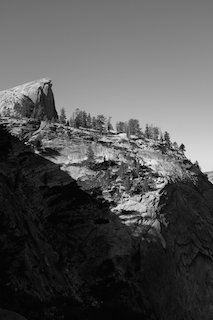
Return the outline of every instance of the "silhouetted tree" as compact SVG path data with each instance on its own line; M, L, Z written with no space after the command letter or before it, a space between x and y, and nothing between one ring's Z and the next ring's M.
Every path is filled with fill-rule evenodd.
M108 131L113 130L113 127L111 123L111 117L109 117L107 121L107 132L110 132Z
M170 136L168 132L166 130L164 133L164 140L168 146L171 144Z
M152 129L153 133L153 138L156 142L159 138L160 130L158 127L154 126Z
M151 138L150 127L148 124L148 122L145 127L145 129L144 134L145 138L150 139Z
M65 108L61 108L59 118L60 123L65 124L67 119L66 117L66 113Z
M88 128L92 128L92 121L90 113L89 113L86 118L86 127Z
M194 164L197 168L201 170L200 166L197 160L196 160Z
M106 133L106 121L107 123L105 116L101 115L98 115L96 119L96 124L97 128L101 134L104 133Z
M130 119L128 122L128 127L129 131L128 129L130 135L138 135L140 131L140 127L139 122L137 119Z
M71 116L69 120L69 125L72 127L74 127L74 123L75 121L73 116Z
M80 110L78 107L73 114L73 125L75 128L79 128L81 125L80 114Z
M124 133L125 132L125 128L126 126L125 122L122 122L120 121L116 123L116 129L118 133Z
M185 145L182 143L179 148L179 149L181 152L185 152Z
M92 129L97 129L97 126L96 119L93 115L92 120Z
M178 145L177 142L174 142L173 145L174 149L178 149Z

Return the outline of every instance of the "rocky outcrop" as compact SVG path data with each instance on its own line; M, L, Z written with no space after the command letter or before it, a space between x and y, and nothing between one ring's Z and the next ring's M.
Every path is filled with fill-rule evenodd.
M204 173L206 174L210 182L213 183L213 171L208 172Z
M4 130L0 130L0 259L1 263L0 284L0 307L18 312L28 319L36 320L40 319L109 320L121 319L130 320L193 320L209 320L213 318L213 273L213 249L212 245L213 229L213 186L199 170L183 157L176 155L172 158L149 149L139 148L139 143L133 147L122 145L122 158L128 166L122 165L117 153L121 145L108 144L101 147L90 137L84 140L84 147L79 131L74 132L58 125L43 128L41 146L36 150L26 145L26 132L22 132L25 144ZM97 162L87 169L85 176L75 172L78 177L77 181L72 178L72 169L69 163L62 165L69 155L69 145L74 154L72 167L84 169L85 163L85 152L90 142L98 157L107 155L114 158ZM141 161L136 167L133 160L136 154ZM10 131L15 132L15 123L8 125ZM76 155L77 145L82 152L78 158ZM65 158L65 143L68 156Z
M0 92L0 114L4 116L26 117L30 117L38 119L42 119L46 116L48 119L57 118L57 112L56 112L51 80L48 78L42 78L44 79L37 80L6 90Z

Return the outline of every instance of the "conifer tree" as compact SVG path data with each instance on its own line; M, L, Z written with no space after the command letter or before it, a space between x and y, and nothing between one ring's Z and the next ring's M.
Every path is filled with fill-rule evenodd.
M129 131L130 135L138 135L140 131L140 127L139 122L137 119L130 119L128 122Z
M168 146L169 145L171 144L170 136L168 132L166 130L164 133L164 140Z
M111 117L109 117L107 121L107 132L110 132L108 131L113 130L113 127L111 123Z
M86 122L87 118L87 115L85 111L80 111L79 114L80 126L86 128L87 126L87 120Z
M145 138L150 139L150 125L149 127L148 122L145 127L145 133L144 131Z
M96 122L97 128L101 134L104 133L106 133L106 120L105 116L101 115L98 115L96 119Z
M116 129L118 133L124 133L125 132L125 128L126 126L125 122L122 122L120 121L116 123Z
M72 127L74 127L74 125L75 121L73 117L74 116L70 117L69 121L69 125Z
M173 145L174 149L178 149L178 145L177 142L174 142Z
M92 121L90 113L89 113L86 118L86 126L87 128L91 128L92 126Z
M97 126L96 119L93 115L92 120L92 129L97 129Z
M153 138L156 142L159 138L160 131L159 128L154 126L153 129Z
M66 112L64 107L62 108L61 108L60 112L60 116L59 117L60 123L65 124L67 119L66 116Z
M75 128L79 128L81 124L80 119L80 110L81 109L77 108L74 113L73 115L74 121L74 126Z
M185 149L185 145L182 143L179 148L179 149L181 152L185 152L186 150Z
M194 164L197 168L201 170L200 166L197 160L196 160Z

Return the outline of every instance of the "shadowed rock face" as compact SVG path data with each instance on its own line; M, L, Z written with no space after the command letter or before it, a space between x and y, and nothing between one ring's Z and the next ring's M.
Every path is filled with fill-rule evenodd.
M42 119L45 115L48 119L57 118L57 113L55 107L54 96L51 88L52 86L50 78L42 78L44 79L37 80L6 90L0 92L0 114L4 116L29 117L40 119Z
M85 180L75 181L67 172L62 170L62 160L66 159L63 147L68 128L50 125L53 130L48 133L57 137L59 129L65 131L61 141L52 140L52 146L48 141L48 134L44 129L43 148L35 151L4 130L0 130L0 257L1 264L0 283L0 307L12 310L31 320L64 320L69 319L80 320L131 320L211 320L213 316L213 244L213 186L196 167L188 163L185 172L185 178L171 181L162 166L167 166L167 173L173 167L180 169L180 164L160 158L161 168L152 159L151 168L163 172L161 178L153 176L152 187L145 191L140 188L139 194L126 199L119 198L117 203L104 202L91 193L86 192ZM105 161L96 164L101 175L107 166L112 177L118 163L115 156L113 165ZM69 135L68 156L72 150L74 141L83 153L82 139L77 140L77 133L73 131ZM140 171L141 175L152 174L144 164ZM90 188L94 187L91 175L87 175L87 182ZM113 187L120 182L113 180ZM45 141L48 142L49 147L45 149ZM137 154L141 151L138 146ZM98 147L97 154L101 151Z
M0 309L0 319L3 320L25 320L27 319L22 316L14 312L8 310L2 309Z

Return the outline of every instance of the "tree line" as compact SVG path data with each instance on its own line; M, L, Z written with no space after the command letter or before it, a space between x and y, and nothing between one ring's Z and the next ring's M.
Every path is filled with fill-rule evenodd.
M139 120L133 118L125 122L120 121L116 122L116 133L126 133L128 138L133 135L143 138L150 139L161 142L164 142L166 145L176 147L174 148L179 149L184 152L185 151L185 147L182 143L179 147L176 142L172 143L171 141L169 131L162 132L160 128L156 126L150 125L147 123L145 127L144 131L140 127ZM114 130L114 129L111 123L111 117L107 118L103 115L91 116L91 114L81 110L77 108L73 113L69 120L67 120L65 108L60 109L59 121L60 123L69 125L75 128L81 128L79 127L95 130L101 134L105 134L109 132Z
M111 123L111 117L107 118L103 115L91 116L91 114L81 110L77 108L73 113L69 120L67 120L66 113L64 108L63 107L60 111L59 120L60 123L66 124L71 126L75 128L84 128L96 130L102 134L114 129Z

